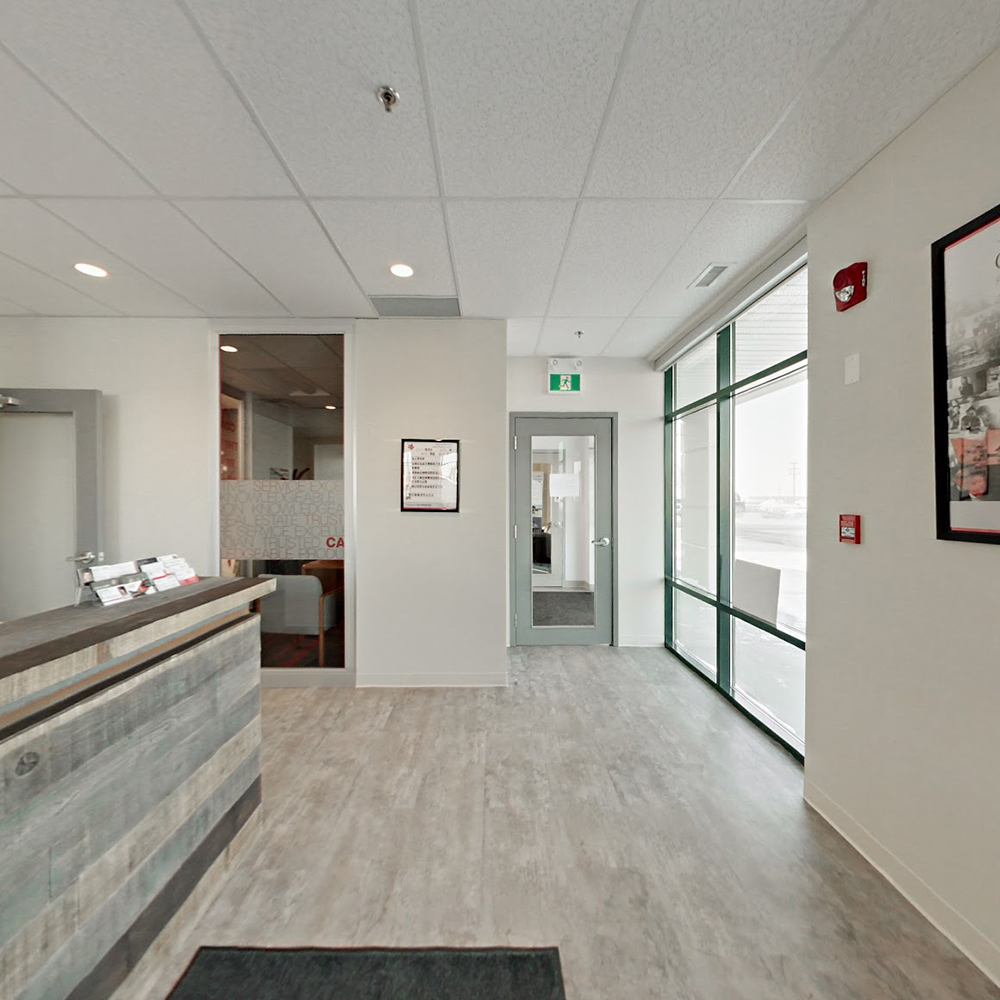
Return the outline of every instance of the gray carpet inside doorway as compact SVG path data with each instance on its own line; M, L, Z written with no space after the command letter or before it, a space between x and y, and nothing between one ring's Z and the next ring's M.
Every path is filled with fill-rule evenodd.
M336 949L299 948L287 949L207 947L200 949L168 1000L376 1000L565 1000L558 948L522 949L518 948Z
M594 593L582 591L538 591L533 593L533 625L538 626L591 626L595 625Z

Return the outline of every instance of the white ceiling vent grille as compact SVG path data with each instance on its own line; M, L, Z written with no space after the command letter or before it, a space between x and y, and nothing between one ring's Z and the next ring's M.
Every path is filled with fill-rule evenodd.
M727 263L712 263L705 268L689 287L704 288L709 286L715 282L731 265Z
M380 317L457 317L461 315L457 297L413 296L371 296L371 301Z

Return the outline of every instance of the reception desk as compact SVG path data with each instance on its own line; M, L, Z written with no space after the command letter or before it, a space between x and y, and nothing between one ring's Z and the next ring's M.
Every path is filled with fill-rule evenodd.
M67 607L0 626L0 995L7 1000L102 1000L115 994L178 913L220 876L238 844L247 838L260 803L260 636L254 602L274 589L273 581L207 579L189 586L110 607Z

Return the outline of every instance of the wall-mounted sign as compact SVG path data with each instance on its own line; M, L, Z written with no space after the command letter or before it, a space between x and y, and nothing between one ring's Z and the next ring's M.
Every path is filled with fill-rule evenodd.
M571 374L549 373L549 393L580 392L582 387L582 376L579 374Z
M417 439L403 439L401 445L401 511L414 512L459 512L459 440Z

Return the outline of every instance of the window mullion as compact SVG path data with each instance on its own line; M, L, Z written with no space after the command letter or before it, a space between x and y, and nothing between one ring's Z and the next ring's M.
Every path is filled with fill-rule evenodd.
M731 605L732 554L732 397L726 393L732 378L732 337L734 328L731 324L719 332L717 351L717 364L719 396L716 422L717 442L717 598L721 607L717 613L717 684L726 692L731 692L731 621L726 609Z
M673 382L674 370L672 367L666 371L664 391L664 468L665 526L664 549L665 573L667 581L674 577L673 545L675 532L674 519L675 506L673 488L673 440L674 422L669 415L673 412ZM674 643L673 606L673 588L668 582L664 588L665 644L672 648Z

